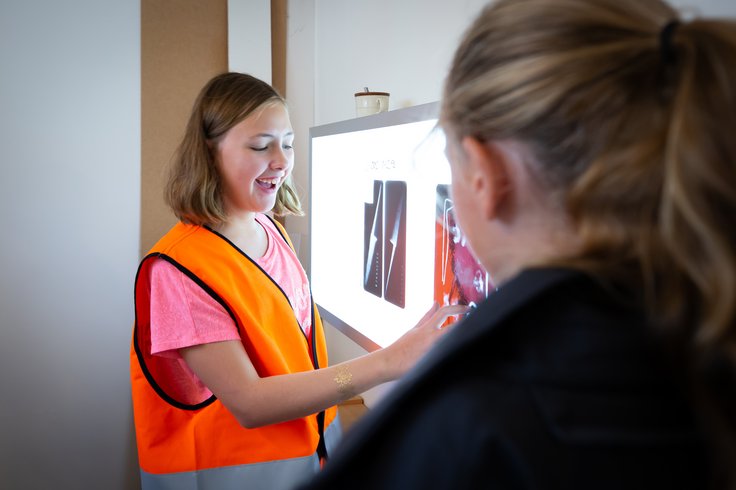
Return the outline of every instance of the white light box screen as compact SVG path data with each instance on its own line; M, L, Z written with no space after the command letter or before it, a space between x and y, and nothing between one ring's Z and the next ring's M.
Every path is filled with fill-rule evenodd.
M470 253L452 215L452 202L449 194L450 170L444 152L444 134L437 126L437 102L317 127L310 129L310 274L313 296L324 318L369 350L388 345L417 323L434 301L443 304L474 304L486 297L489 287L488 276Z

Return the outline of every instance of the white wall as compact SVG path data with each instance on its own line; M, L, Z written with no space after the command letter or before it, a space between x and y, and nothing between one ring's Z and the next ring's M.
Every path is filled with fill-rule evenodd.
M297 192L302 199L303 209L308 216L308 160L309 128L314 126L315 94L315 74L317 70L315 46L315 0L289 0L287 10L288 14L287 29L286 96L289 106L290 117L295 133L294 145L295 149L295 165L292 176ZM286 221L289 233L302 263L308 267L309 246L307 237L308 231L308 217L290 217Z
M314 124L318 125L354 117L354 94L367 86L371 89L391 92L390 110L439 100L445 73L458 42L466 28L488 0L375 0L368 2L357 0L308 0L314 7ZM736 0L671 0L671 5L707 15L736 16ZM291 8L302 1L298 0L290 2Z
M140 63L139 2L110 0L3 0L0 5L0 229L0 391L0 487L7 489L135 488L137 484L128 374L128 354L133 316L133 284L139 240L140 135Z
M374 0L370 2L355 0L290 0L289 7L287 57L287 94L296 135L296 163L294 179L301 196L308 202L308 127L355 117L353 94L366 86L373 90L391 92L390 110L439 100L445 73L459 39L473 18L487 2L483 0ZM703 14L736 17L736 0L673 0L672 4L679 7L691 7ZM327 331L331 361L336 362L355 357L366 352L335 329L328 326ZM289 232L300 245L299 256L303 263L309 262L308 218L290 218L286 221ZM385 390L377 389L365 394L367 405L375 403Z
M271 68L271 0L228 0L228 67L230 71L247 73L269 83L272 77Z
M315 21L316 80L315 101L315 126L354 117L354 94L365 87L374 90L391 92L389 109L412 106L439 100L443 79L455 48L464 30L486 1L482 0L459 0L450 2L445 0L375 0L368 3L356 0L316 0Z
M715 16L736 17L736 1L732 0L669 0L670 4L684 12L694 12L701 16ZM686 14L684 18L688 18Z

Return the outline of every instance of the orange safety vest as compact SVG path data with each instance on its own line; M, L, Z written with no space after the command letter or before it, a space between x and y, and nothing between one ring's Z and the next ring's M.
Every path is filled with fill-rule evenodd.
M249 257L224 237L207 228L178 223L158 242L140 264L135 281L135 304L136 318L131 349L131 384L139 461L144 489L155 488L289 488L298 481L309 477L318 469L320 460L340 436L335 406L321 413L253 429L243 428L215 396L195 405L188 405L173 398L157 380L162 358L150 355L150 265L155 257L167 260L192 279L224 307L236 323L247 354L261 377L314 370L327 365L327 354L322 323L313 301L311 338L306 337L283 290ZM281 226L276 224L284 239L292 245Z

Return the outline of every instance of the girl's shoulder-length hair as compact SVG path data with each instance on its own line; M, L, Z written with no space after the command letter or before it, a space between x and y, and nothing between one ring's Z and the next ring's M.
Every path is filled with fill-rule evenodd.
M190 224L215 226L227 220L223 203L221 178L216 164L214 151L220 139L234 126L254 113L273 104L283 104L286 108L286 101L275 89L265 82L247 74L230 72L213 77L201 90L195 101L182 139L170 164L168 178L164 191L165 201L180 221ZM278 190L275 205L272 211L275 216L303 215L299 198L289 176Z

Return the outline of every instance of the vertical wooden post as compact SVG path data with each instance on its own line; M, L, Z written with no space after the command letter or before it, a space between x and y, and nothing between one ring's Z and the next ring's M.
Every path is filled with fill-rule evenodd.
M286 97L286 68L287 46L287 0L271 0L271 35L272 85L282 96Z

